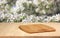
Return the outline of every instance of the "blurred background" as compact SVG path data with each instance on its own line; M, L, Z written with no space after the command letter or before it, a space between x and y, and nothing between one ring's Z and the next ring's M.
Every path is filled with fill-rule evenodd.
M22 23L27 22L60 22L60 0L0 0L0 22L24 22Z

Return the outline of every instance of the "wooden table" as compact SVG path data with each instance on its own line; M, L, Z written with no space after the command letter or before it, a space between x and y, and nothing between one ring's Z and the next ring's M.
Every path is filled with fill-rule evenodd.
M60 38L60 23L42 23L40 24L44 24L55 28L57 30L55 32L51 32L39 33L30 34L26 33L18 28L21 24L29 24L27 23L0 23L0 36L16 36L14 37L19 36L25 38L26 36L26 38L30 37L31 38L36 37L34 38L40 37L44 38L42 37L46 38L44 37L48 38L49 37L53 37L58 38L56 37Z

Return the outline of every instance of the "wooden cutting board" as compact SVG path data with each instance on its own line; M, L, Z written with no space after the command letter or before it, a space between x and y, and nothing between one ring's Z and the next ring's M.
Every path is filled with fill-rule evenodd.
M56 31L55 32L51 32L39 33L30 34L26 33L18 28L20 25L25 24L30 24L28 23L0 23L0 36L60 36L60 23L42 23L40 24L44 24L52 27L56 29Z
M32 34L33 33L38 33L49 32L55 32L56 30L56 29L47 25L43 24L26 24L24 25L20 25L19 28L20 29L25 32L28 33Z

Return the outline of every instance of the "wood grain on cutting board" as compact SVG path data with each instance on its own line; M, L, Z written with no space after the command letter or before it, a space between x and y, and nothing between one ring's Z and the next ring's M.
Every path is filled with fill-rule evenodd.
M30 24L28 23L0 23L0 36L60 36L60 23L42 23L40 24L44 24L52 27L56 29L56 31L55 32L51 32L39 33L29 34L19 29L18 27L23 24Z
M53 32L57 30L52 27L48 26L44 24L27 24L25 25L20 25L19 28L23 31L27 33L31 33L30 34L34 33L38 33L49 32Z

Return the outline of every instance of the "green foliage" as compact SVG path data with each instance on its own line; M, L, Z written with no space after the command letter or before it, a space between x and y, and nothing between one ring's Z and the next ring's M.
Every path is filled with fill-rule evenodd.
M49 3L50 4L46 3L46 1L40 2L42 1L39 2L38 7L39 9L38 11L41 15L41 13L46 14L52 14L56 13L57 9L57 7L54 1L50 0L53 2L51 4L50 1L47 0L48 3L49 2ZM42 11L43 9L45 12L45 13Z
M28 15L33 14L37 13L36 12L35 10L37 7L35 4L31 3L23 3L23 7L26 8L22 11L24 12L28 14Z

